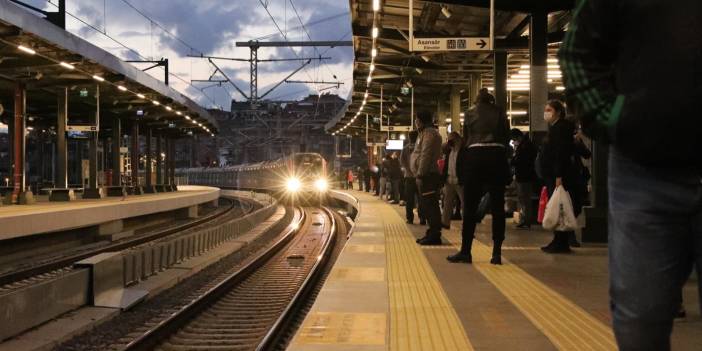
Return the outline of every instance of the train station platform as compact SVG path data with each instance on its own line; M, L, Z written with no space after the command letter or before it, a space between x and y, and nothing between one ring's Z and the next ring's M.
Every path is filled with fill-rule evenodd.
M68 202L49 202L46 196L37 196L38 201L34 204L26 205L0 206L0 240L10 239L42 233L47 233L110 223L123 219L141 216L156 213L187 208L201 204L214 201L219 198L221 192L218 188L199 186L179 186L177 192L172 192L121 197L108 197L100 199L79 199Z
M503 266L490 265L491 245L489 216L478 226L473 251L473 264L451 264L444 258L456 251L460 244L460 221L453 221L451 230L444 230L443 245L420 247L414 240L424 234L425 226L405 224L403 207L388 204L366 193L348 192L359 200L359 214L350 237L312 308L289 348L294 351L343 350L616 350L611 324L608 301L607 247L602 245L585 245L568 255L551 255L543 253L539 248L550 240L551 234L541 229L517 230L509 222L503 252ZM683 294L688 317L674 324L673 350L697 350L702 343L701 324L696 288L689 284Z

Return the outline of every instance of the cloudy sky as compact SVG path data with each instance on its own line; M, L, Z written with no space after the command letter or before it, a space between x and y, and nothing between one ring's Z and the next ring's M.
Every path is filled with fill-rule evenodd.
M282 41L283 37L272 19L289 40L309 40L307 32L312 40L350 40L351 32L348 1L340 0L68 0L67 5L67 30L107 50L121 58L131 60L168 58L171 72L180 78L170 77L170 85L207 107L220 106L228 111L231 98L239 101L245 99L230 85L221 87L206 83L193 83L197 88L204 89L204 93L189 85L191 79L207 79L215 69L206 60L188 57L188 55L205 55L240 58L249 58L249 48L235 48L234 42L256 39ZM259 59L330 56L322 65L314 62L290 79L310 81L335 81L334 76L346 84L342 87L322 90L346 97L351 84L353 52L350 47L336 48L283 48L259 48ZM300 66L300 62L259 63L259 96ZM295 100L330 85L288 84L284 83L265 98ZM249 93L249 62L215 61L244 92ZM57 0L25 0L32 5L51 11L56 11ZM163 80L163 70L153 69L148 72ZM307 33L300 27L300 21L306 25ZM153 20L149 20L139 11Z

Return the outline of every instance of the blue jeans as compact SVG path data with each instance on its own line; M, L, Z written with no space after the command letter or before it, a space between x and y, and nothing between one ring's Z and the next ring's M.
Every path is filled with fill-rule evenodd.
M702 267L702 184L699 172L657 169L643 166L632 161L621 154L613 147L610 152L609 167L609 254L611 304L614 330L620 350L670 350L670 338L674 317L681 303L681 290L696 263L698 275Z

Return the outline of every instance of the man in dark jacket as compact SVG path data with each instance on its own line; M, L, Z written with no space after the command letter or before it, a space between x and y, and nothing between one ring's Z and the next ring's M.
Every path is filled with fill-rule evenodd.
M515 151L511 161L511 164L514 170L517 187L518 199L520 204L521 212L520 222L517 227L523 229L529 229L533 214L532 207L532 201L533 187L536 180L535 163L537 155L537 149L531 141L528 135L516 128L511 130L511 138L515 146Z
M420 197L422 211L428 223L429 227L424 237L416 241L421 245L437 245L441 244L441 216L438 199L439 195L440 176L437 162L441 156L441 136L433 124L433 117L431 112L423 111L419 113L415 123L417 126L419 134L415 148L410 158L411 169L416 178L416 183Z
M702 100L702 20L702 0L682 0L674 2L627 0L579 0L559 55L568 95L582 121L585 131L601 142L611 142L608 171L610 291L614 330L620 350L669 350L674 317L681 301L681 289L696 262L698 275L702 270L702 156L699 146L699 137L702 133L698 103Z

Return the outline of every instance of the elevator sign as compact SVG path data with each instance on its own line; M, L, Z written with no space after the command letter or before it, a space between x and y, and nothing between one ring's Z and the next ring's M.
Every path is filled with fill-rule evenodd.
M413 38L411 51L489 51L491 50L489 37L456 37L454 38Z

